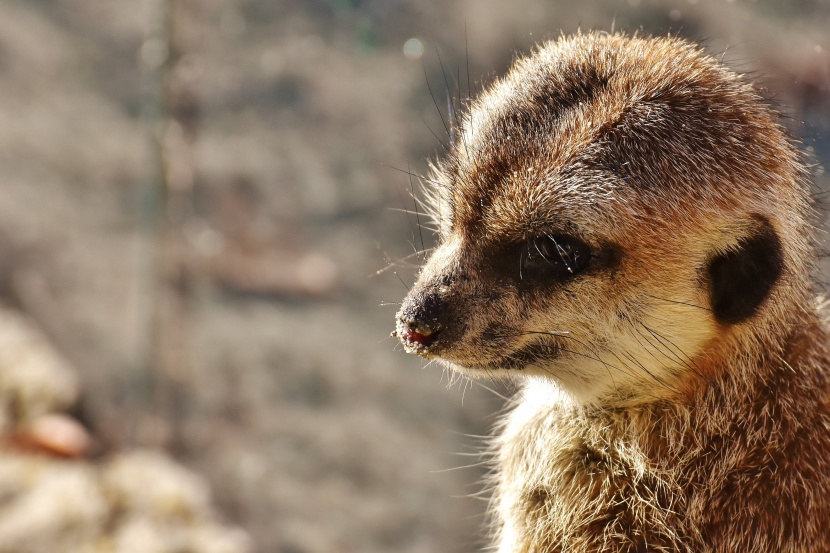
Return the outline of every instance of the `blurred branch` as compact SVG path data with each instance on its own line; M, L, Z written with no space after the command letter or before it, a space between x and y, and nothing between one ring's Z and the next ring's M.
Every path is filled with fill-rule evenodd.
M183 130L194 128L194 109L179 110L184 95L193 104L192 95L173 79L175 65L182 58L182 49L175 39L176 19L182 17L181 0L148 0L150 17L140 55L145 84L143 115L147 128L149 160L139 208L140 231L137 268L135 369L125 384L135 417L128 425L129 440L158 445L171 445L177 434L177 412L182 406L179 383L188 371L189 362L187 358L188 302L183 259L182 228L189 213L192 189L192 164L189 147L194 135Z
M157 382L158 361L156 331L162 282L160 276L163 260L161 254L166 231L164 213L166 190L163 147L163 136L166 116L164 102L164 82L169 69L170 17L171 0L146 0L149 14L146 33L139 54L144 86L142 114L147 130L148 161L138 207L140 230L137 247L135 308L136 322L134 359L135 367L124 384L129 418L127 424L128 442L136 441L140 423L140 415L149 404Z

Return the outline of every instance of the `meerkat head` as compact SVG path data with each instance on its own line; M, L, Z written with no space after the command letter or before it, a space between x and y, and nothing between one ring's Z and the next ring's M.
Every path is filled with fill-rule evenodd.
M808 209L797 155L773 115L750 85L687 42L667 38L640 38L590 33L545 44L515 66L471 104L451 154L435 168L435 201L441 240L397 314L396 333L407 351L440 361L471 377L527 376L550 379L579 402L644 401L676 393L690 380L711 378L719 369L718 359L741 354L745 345L785 331L810 287L803 268L809 255Z

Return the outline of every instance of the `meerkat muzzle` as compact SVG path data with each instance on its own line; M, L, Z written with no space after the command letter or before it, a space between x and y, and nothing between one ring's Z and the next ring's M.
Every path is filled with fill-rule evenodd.
M422 355L434 344L447 325L448 306L444 300L434 293L423 293L415 291L407 299L397 316L396 329L394 333L401 341L407 352Z

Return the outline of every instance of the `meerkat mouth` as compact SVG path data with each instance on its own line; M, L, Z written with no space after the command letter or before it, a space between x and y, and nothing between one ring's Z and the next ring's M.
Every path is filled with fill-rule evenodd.
M562 349L557 345L550 343L534 343L525 346L518 350L509 354L503 358L481 365L489 369L514 370L523 370L531 366L535 366L556 360L561 357Z
M562 348L558 344L551 342L536 342L524 345L512 352L491 360L465 359L454 358L453 349L445 340L439 340L442 334L443 329L439 327L419 326L411 323L407 324L401 321L389 336L399 339L407 353L418 355L427 359L438 359L467 371L485 371L506 370L519 371L531 366L546 362L550 362L561 357Z
M465 373L494 373L502 371L522 372L530 368L539 368L561 358L563 349L553 344L534 343L523 347L505 356L490 360L454 360L441 355L431 355L434 357Z
M430 348L435 342L441 333L443 329L432 329L428 327L415 326L411 324L407 324L399 323L395 330L392 331L391 337L397 337L403 345L406 352L419 355L425 357L430 357L432 353Z

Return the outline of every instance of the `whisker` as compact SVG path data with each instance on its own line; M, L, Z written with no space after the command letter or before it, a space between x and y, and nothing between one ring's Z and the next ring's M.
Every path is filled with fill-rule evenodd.
M422 66L427 86L431 97L444 127L448 137L450 137L451 133L438 104L435 98L435 96L431 87L427 73L425 64L422 59ZM444 143L439 138L439 143L440 141L443 147ZM437 53L437 46L436 51ZM439 57L440 60L440 54Z
M423 117L423 116L419 114L421 120L426 127L435 139L438 141L445 153L451 156L451 150L443 142L433 130L431 127ZM439 111L440 114L440 108ZM434 97L433 100L434 102Z
M593 356L588 354L568 349L561 346L555 346L558 350L601 363L608 373L612 381L612 386L618 389L615 379L610 369L614 369L617 371L632 377L636 375L630 370L625 370L617 366L609 364L603 359L596 350L584 342L572 336L569 331L523 331L523 332L512 334L500 334L495 337L502 338L519 337L527 335L548 335L559 336L570 339L580 345L593 354Z
M480 381L475 379L474 383L491 393L497 397L505 401L509 401L510 399L507 395L503 395L494 389L487 386ZM501 379L494 379L491 374L487 374L489 375L491 381L497 384L502 383ZM504 391L509 392L509 389ZM487 372L489 373L489 368Z
M410 286L405 283L404 281L397 272L398 271L394 271L393 273L403 285L407 291L407 293L410 289Z
M467 90L467 98L468 102L472 96L471 91L470 81L469 58L468 43L467 24L465 20L464 32L465 40L465 60L466 64Z
M490 464L489 460L483 460L477 463L476 463L443 469L430 470L429 472L432 474L439 474L451 472L466 469L474 468L478 468L483 466L487 466Z
M681 391L667 382L664 378L653 373L640 361L633 356L630 352L622 352L624 355L644 371L654 382L668 390L675 393L679 393ZM651 345L651 342L646 337L640 336L637 340L638 344L642 346L643 344L641 340L644 340ZM647 347L643 348L659 363L659 361Z
M611 369L631 377L636 377L639 371L645 372L651 380L667 390L677 393L679 390L671 386L663 379L653 373L644 365L630 354L623 352L625 359L613 351L606 352L616 358L619 364L612 364L605 360L597 350L589 344L572 336L569 331L524 331L513 335L503 334L497 337L519 337L525 335L552 335L559 336L573 341L589 351L591 355L565 348L561 346L557 346L560 351L595 361L602 364L611 379L613 388L620 389Z
M660 297L645 293L644 295L651 298L675 304L688 306L710 312L712 311L711 309L706 307L686 302Z
M410 170L406 170L390 165L380 162L380 165L393 170L409 175L410 177L414 177L420 180L427 182L436 186L441 186L442 184L435 180L428 178L427 176L412 172Z
M420 214L418 208L418 201L415 195L414 187L411 174L411 170L409 178L410 189L414 202L416 219L416 223L418 227L418 230L421 243L421 250L423 253L424 247L424 242L421 222L420 219ZM425 257L421 256L420 261L422 263L424 262L424 258ZM410 169L408 165L408 170Z
M709 379L706 376L700 368L696 366L694 360L665 335L661 334L642 323L640 323L643 328L662 344L664 341L669 343L674 349L668 348L666 345L666 349L674 355L680 364L688 369L694 374L711 386L714 383ZM683 360L677 352L687 359Z
M415 215L417 211L401 208L388 207L387 210L394 212L404 213L408 215ZM428 223L424 223L421 225L430 230L434 229Z
M688 306L691 307L709 312L712 312L712 309L704 306L700 306L692 303L684 302L661 297L648 294L644 294L645 296L662 301L675 304ZM758 326L758 324L752 321L745 321L744 324L750 325L759 330L764 330L769 327L762 326Z

